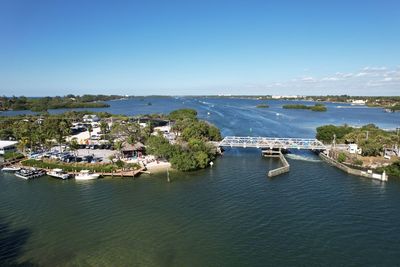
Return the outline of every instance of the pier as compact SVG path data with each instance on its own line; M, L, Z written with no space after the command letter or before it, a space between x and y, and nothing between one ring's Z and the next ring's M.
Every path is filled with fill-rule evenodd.
M277 176L281 174L289 172L290 166L286 159L281 151L283 150L296 149L304 149L316 151L323 151L327 149L325 145L320 141L316 139L298 138L285 138L263 137L249 137L227 136L219 143L218 147L254 148L258 148L262 150L262 155L266 157L273 157L278 158L281 162L282 166L276 169L268 171L268 177L272 177Z
M0 164L0 169L4 167L12 166L20 162L23 159L14 159L14 160L2 162Z
M144 166L139 169L135 170L125 170L127 171L120 170L120 171L105 173L107 172L95 172L98 174L102 176L103 177L119 177L123 178L125 177L127 178L132 177L136 177L142 173L149 173ZM77 171L73 171L75 172L68 172L68 174L76 176L79 172Z

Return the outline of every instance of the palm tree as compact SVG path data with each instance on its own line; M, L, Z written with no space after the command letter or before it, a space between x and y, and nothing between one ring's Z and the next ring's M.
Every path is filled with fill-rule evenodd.
M101 121L100 124L100 129L102 133L102 134L106 134L109 130L109 126L108 125L105 121Z
M54 145L55 145L54 141L52 139L48 139L46 140L44 145L47 150L50 150L53 146Z
M73 138L70 143L69 145L71 152L72 150L75 158L75 163L77 158L77 153L75 152L79 149L79 145L76 138Z
M62 120L58 122L57 135L56 139L60 146L60 153L62 150L62 142L64 142L64 138L68 135L70 134L70 127L69 122L65 120Z
M18 144L18 148L26 157L26 148L29 142L29 139L25 137L24 137L20 139Z
M93 128L91 124L90 123L87 127L87 128L89 135L89 141L90 139L89 143L90 141L89 145L93 144L92 143L92 138L91 134L93 130Z
M118 152L118 158L120 161L121 155L122 157L123 142L119 141L115 141L114 143L114 147Z

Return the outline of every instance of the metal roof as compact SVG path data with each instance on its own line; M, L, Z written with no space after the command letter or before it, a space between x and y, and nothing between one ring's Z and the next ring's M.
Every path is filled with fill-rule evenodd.
M18 142L16 141L12 141L0 140L0 149L4 149L3 148L16 145Z

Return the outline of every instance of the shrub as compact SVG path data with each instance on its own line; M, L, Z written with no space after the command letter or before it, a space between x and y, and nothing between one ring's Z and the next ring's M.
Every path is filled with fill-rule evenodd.
M345 153L341 152L340 152L337 158L338 162L342 163L343 162L347 159L347 157Z
M327 109L323 104L319 103L313 106L309 106L302 104L287 104L282 106L282 108L287 109L304 109L319 112L327 111Z
M4 159L7 161L12 161L12 160L24 158L24 155L20 153L16 152L6 152L4 155Z
M321 126L316 129L317 131L316 138L321 141L324 142L332 142L333 138L335 134L338 141L339 140L343 139L345 135L353 131L353 128L346 125L341 126L329 125L324 125L326 126Z
M311 107L311 110L317 112L322 112L327 111L327 109L324 105L318 104L314 105L316 106Z
M193 109L181 109L173 111L169 114L169 119L174 120L191 119L195 120L197 115L197 111Z
M178 154L173 155L171 159L170 160L172 167L178 169L176 170L185 171L190 171L195 170L199 167L193 153L187 152L183 152Z
M266 104L260 104L255 107L260 108L267 108L270 106Z
M389 176L398 177L400 177L400 161L397 161L388 166L383 168Z
M287 109L308 109L309 107L305 105L301 104L285 104L287 105L283 105L282 108Z

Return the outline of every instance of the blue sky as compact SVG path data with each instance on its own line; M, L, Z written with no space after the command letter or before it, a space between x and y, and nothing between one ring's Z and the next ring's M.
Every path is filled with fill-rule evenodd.
M0 94L33 96L93 93L142 95L157 94L185 95L190 94L308 94L400 95L400 1L379 0L291 1L286 0L274 1L220 1L216 0L182 1L116 1L0 0Z

